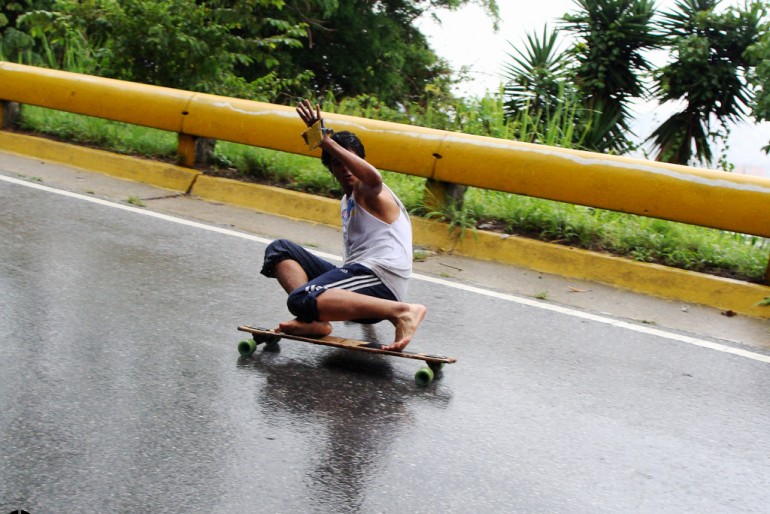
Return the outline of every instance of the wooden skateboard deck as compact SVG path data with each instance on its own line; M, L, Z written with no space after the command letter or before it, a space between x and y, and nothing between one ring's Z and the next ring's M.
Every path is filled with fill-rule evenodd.
M332 336L328 336L316 338L282 333L262 328L243 325L238 327L238 331L251 333L254 339L240 342L238 348L242 356L247 357L254 353L258 345L262 343L269 344L277 343L280 339L285 339L333 347L345 349L419 360L427 363L427 367L421 368L414 377L420 386L429 384L443 365L456 362L456 358L408 351L398 351L384 350L379 343L369 342Z

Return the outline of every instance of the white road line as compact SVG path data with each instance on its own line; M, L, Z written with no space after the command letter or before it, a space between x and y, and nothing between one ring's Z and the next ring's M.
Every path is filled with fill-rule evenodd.
M731 354L770 364L770 356L749 351L693 337L652 328L551 304L536 300L449 281L444 279L418 274L412 274L414 279L432 283L468 292L558 313L657 337ZM256 242L267 245L273 240L228 229L184 219L106 200L0 175L0 180L10 183L27 187L139 214L183 225ZM317 255L329 260L342 261L341 256L310 250Z

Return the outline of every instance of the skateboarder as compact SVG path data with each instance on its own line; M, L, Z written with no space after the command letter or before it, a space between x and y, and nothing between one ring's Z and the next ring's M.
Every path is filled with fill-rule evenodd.
M348 132L335 133L324 127L319 105L314 107L305 99L295 109L308 128L303 136L311 148L315 145L322 147L322 162L341 185L344 193L341 202L344 264L338 267L312 254L293 242L284 239L273 241L266 250L262 274L268 277L275 277L289 295L287 302L288 310L297 318L279 324L278 330L294 335L326 336L332 332L331 321L355 321L369 324L388 319L395 327L395 341L383 348L400 351L409 344L426 313L426 306L404 302L412 266L412 232L409 217L401 201L383 182L381 174L365 160L364 146L355 134Z

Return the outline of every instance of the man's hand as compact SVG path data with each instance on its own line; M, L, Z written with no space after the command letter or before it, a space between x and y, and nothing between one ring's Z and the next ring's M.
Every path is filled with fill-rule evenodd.
M316 104L314 113L310 102L306 99L299 101L296 110L300 117L306 125L307 127L311 127L318 121L322 121L320 106Z
M303 139L307 144L310 150L315 150L323 141L323 140L334 132L330 129L325 129L320 110L320 106L316 103L315 114L309 101L306 99L299 102L296 110L302 120L309 128L301 134Z

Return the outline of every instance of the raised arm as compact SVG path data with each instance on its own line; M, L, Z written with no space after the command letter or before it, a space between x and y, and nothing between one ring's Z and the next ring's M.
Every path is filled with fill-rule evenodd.
M321 121L322 133L321 148L331 155L332 162L337 161L361 182L355 189L359 197L372 197L378 195L382 188L382 177L377 169L353 152L346 149L331 138L332 130L323 127L323 118L318 104L313 108L306 98L298 104L296 111L307 127L312 127L316 122Z

